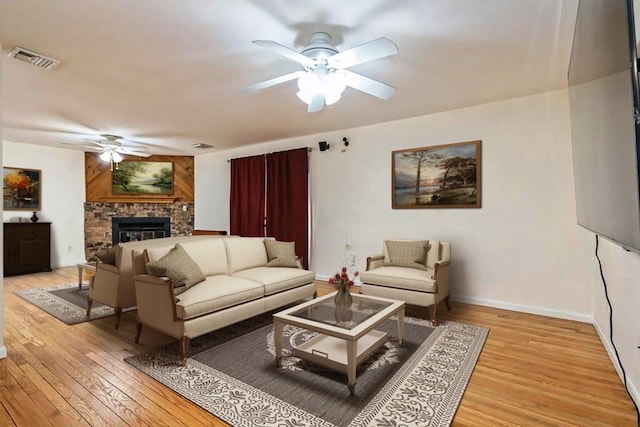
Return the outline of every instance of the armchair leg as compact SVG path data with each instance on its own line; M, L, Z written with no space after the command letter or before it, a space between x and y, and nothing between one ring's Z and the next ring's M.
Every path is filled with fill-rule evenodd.
M444 300L447 308L450 312L451 311L450 300L449 295L447 295Z
M90 315L91 310L92 306L92 299L89 294L87 297L87 307L86 316L89 317Z
M122 313L122 307L116 307L114 308L115 314L115 328L116 330L119 329L120 321Z
M181 362L182 366L186 366L187 352L188 354L189 344L190 340L189 337L183 336L180 338L181 358Z
M138 343L141 335L142 329L142 323L138 321L136 328L137 329L136 334L134 341L137 343Z
M437 306L435 303L427 308L429 316L430 321L431 319L432 324L434 327L438 326L438 323L436 319L436 310Z

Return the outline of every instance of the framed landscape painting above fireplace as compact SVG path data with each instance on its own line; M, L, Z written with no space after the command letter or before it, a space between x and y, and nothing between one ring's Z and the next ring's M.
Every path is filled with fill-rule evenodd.
M112 190L113 194L128 194L126 195L141 194L169 195L174 193L174 177L173 162L153 161L122 161L114 169L112 175Z

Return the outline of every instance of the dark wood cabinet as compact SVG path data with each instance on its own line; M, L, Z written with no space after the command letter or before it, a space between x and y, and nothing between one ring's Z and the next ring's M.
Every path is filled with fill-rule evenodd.
M51 271L50 258L50 227L51 223L44 222L42 223L4 223L4 276L8 276L40 272Z

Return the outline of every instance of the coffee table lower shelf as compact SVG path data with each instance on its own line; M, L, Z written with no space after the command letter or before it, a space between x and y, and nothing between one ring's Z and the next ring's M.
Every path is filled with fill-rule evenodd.
M309 362L344 374L348 374L349 363L346 340L321 334L319 334L301 345L293 349L293 355ZM355 366L359 365L371 355L386 342L387 337L387 333L375 330L373 330L360 338L357 343Z

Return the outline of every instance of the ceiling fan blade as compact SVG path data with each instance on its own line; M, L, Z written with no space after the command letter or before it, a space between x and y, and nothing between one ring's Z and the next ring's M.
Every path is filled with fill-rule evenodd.
M311 113L320 111L324 108L325 104L325 98L323 94L316 94L312 99L308 106L308 113Z
M393 87L384 83L377 81L356 73L347 70L343 70L347 78L347 86L376 97L387 100L391 98L395 93L396 89Z
M327 62L329 66L338 69L343 69L366 62L397 54L398 50L397 46L389 39L382 37L336 54L328 58Z
M93 139L87 138L83 138L84 141L91 143L102 149L103 149L108 145L103 142L105 141L98 141Z
M135 149L131 149L124 147L119 147L121 148L116 148L115 151L121 154L134 156L143 157L149 157L152 155L148 152Z
M295 79L299 77L305 73L304 71L298 71L292 73L261 82L250 86L245 89L248 91L257 91L263 89L282 83Z
M294 61L304 66L309 68L313 68L316 64L314 60L303 55L289 48L274 41L268 40L254 40L253 43L259 46L270 50L278 54Z
M93 145L84 145L73 143L63 142L58 143L61 145L77 148L80 148L88 150L94 150L98 151L102 149L101 148L97 146Z

